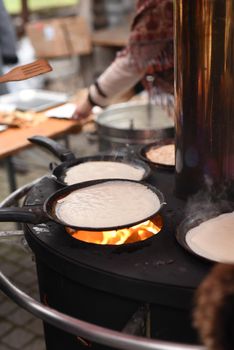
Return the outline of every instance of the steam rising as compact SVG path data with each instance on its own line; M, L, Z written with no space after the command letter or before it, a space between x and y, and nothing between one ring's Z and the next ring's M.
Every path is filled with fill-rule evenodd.
M192 217L194 220L199 219L203 221L224 212L230 212L234 210L234 202L229 201L227 194L228 192L225 186L221 189L214 189L211 180L209 183L207 180L207 191L200 191L193 196L189 197L185 210L185 217Z
M193 252L210 260L220 262L233 262L234 260L233 254L234 242L233 236L234 212L234 203L229 201L227 197L227 188L223 187L222 189L215 190L214 187L210 186L209 191L201 191L189 199L185 213L185 219L181 225L185 233L185 240L187 244L192 250Z

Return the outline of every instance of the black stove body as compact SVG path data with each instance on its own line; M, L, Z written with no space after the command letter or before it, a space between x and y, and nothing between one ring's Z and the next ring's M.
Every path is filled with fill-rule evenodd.
M29 224L25 225L25 237L36 258L39 288L42 302L68 315L109 328L121 331L134 313L143 304L148 304L150 311L150 325L151 337L171 341L190 343L197 343L197 336L191 324L191 316L194 293L198 285L210 269L211 265L190 254L181 248L176 241L175 236L176 226L182 217L185 203L174 196L174 174L164 171L157 171L149 178L149 182L157 187L164 193L167 204L162 211L162 215L164 224L162 230L154 236L142 242L119 246L105 246L81 242L71 237L62 226L54 222L37 225ZM88 339L83 339L64 332L48 324L44 324L46 345L48 350L81 349L89 345L94 349L104 348L96 344L90 344ZM30 190L25 201L25 205L42 204L49 195L58 189L58 185L50 178L44 178Z

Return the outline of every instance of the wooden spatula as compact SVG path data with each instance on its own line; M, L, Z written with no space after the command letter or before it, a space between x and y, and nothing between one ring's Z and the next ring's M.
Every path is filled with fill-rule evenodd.
M13 69L2 76L0 76L0 83L14 81L26 80L35 76L46 73L52 70L52 68L47 61L47 60L43 59L39 59L29 64L24 65L13 68Z

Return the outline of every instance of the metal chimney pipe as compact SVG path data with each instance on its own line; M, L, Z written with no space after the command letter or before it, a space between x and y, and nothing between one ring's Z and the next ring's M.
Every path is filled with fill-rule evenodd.
M176 186L175 191L178 196L186 198L202 189L206 189L212 185L226 185L233 184L234 178L234 0L175 0L175 89L176 111Z

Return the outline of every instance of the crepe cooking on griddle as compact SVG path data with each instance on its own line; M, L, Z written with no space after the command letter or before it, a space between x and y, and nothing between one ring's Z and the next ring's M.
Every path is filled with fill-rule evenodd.
M64 182L69 185L86 181L99 179L112 178L118 178L136 180L141 180L143 177L145 172L144 168L132 164L128 164L123 162L113 161L90 161L73 166L67 170L65 175Z
M60 199L56 204L55 209L56 216L68 226L87 227L97 228L106 227L116 227L126 225L127 228L130 223L143 221L147 218L155 214L159 209L161 204L159 198L156 193L152 191L149 187L140 183L132 181L116 180L110 181L96 184L76 190L65 197Z
M173 144L167 144L169 145L156 146L152 146L146 153L146 157L152 162L158 164L162 164L166 165L175 166L175 145Z
M186 241L189 247L197 254L210 260L218 262L234 263L234 212L223 214L203 222L199 225L189 230L186 236Z

